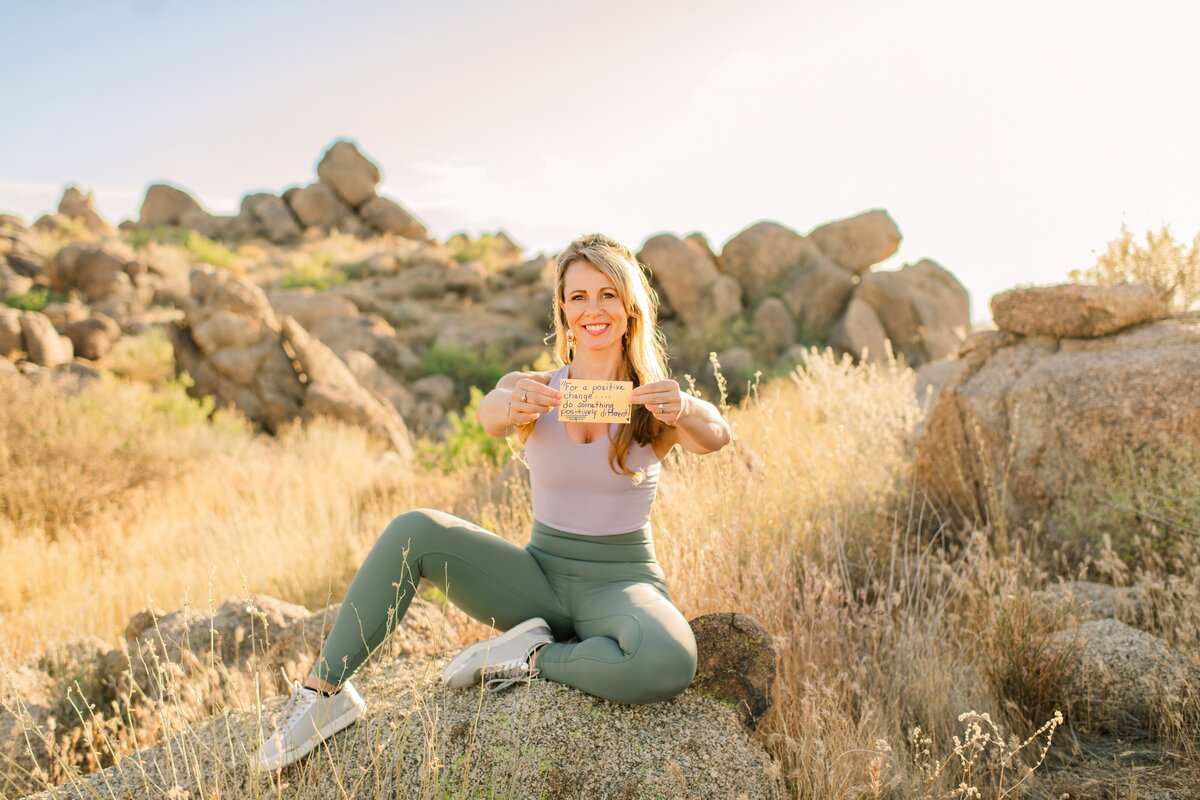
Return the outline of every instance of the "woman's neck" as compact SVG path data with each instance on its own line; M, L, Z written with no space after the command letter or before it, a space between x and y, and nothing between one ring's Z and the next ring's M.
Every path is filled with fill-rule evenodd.
M623 357L621 353L616 351L607 353L594 354L590 351L577 352L567 371L572 379L599 380L619 380L622 370Z

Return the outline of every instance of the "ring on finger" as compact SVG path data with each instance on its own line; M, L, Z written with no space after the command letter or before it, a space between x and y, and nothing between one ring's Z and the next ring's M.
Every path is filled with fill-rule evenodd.
M527 402L527 393L523 392L521 396L521 402Z
M664 404L660 402L659 404L658 402L658 410L660 414L664 413Z

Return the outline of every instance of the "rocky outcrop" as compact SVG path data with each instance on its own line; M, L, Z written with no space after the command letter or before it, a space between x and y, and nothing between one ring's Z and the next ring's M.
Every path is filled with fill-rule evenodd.
M241 215L255 221L265 238L276 244L288 244L299 240L304 230L285 201L280 197L267 193L254 193L243 198L241 206Z
M39 797L84 797L100 786L107 798L186 797L203 791L226 796L323 797L338 793L337 785L352 785L373 796L419 797L425 784L486 787L507 797L783 797L780 772L749 728L768 710L776 659L767 633L750 617L732 613L707 615L693 620L699 658L696 681L683 694L669 701L640 706L614 704L551 681L535 681L497 694L445 689L439 675L455 633L439 610L417 599L385 649L377 652L353 680L368 704L368 714L332 739L329 747L279 775L262 773L255 766L256 748L278 713L281 699L240 698L250 709L183 726L161 743L123 759L120 765ZM336 615L336 606L314 613L267 597L232 598L211 614L180 611L166 615L146 611L134 616L126 633L132 654L146 654L146 662L179 666L168 670L174 693L138 692L138 703L157 703L159 697L186 697L206 677L210 660L233 672L282 666L293 676L303 673ZM25 680L47 706L53 701L46 678L34 672ZM264 688L269 698L277 687L268 681ZM571 748L572 758L562 759L563 747Z
M915 476L919 486L957 516L978 519L1003 512L1013 527L1044 521L1052 531L1060 502L1132 453L1143 459L1170 452L1174 447L1200 443L1200 322L1171 319L1136 326L1102 338L1057 340L995 331L980 333L965 342L933 405L915 455Z
M361 206L358 211L363 221L372 229L380 233L393 234L409 239L424 240L428 238L426 228L408 210L392 199L384 197L373 197Z
M23 350L27 353L28 361L41 367L53 368L70 363L74 356L73 347L70 339L59 334L46 316L37 312L28 311L22 312L20 318Z
M327 416L361 426L406 458L412 453L403 419L389 406L360 386L342 360L289 317L278 318L260 287L227 272L203 268L191 272L191 296L185 307L185 321L170 328L178 370L188 370L195 382L189 390L194 396L213 395L220 404L237 407L250 419L273 431L291 419Z
M74 186L69 186L64 191L58 207L58 213L64 216L80 220L91 233L104 236L114 235L117 231L108 221L104 220L94 208L92 192L85 193Z
M854 296L868 304L876 314L897 355L903 355L909 365L916 366L955 354L970 330L967 291L950 272L928 258L893 272L871 272L865 274Z
M1076 284L1064 284L1044 287L1017 288L995 295L990 302L994 321L1000 330L1026 336L1039 336L1055 338L1094 338L1108 335L1132 326L1166 317L1166 307L1159 295L1148 284L1127 284L1115 286L1096 286Z
M140 209L138 221L140 225L150 226L159 225L182 226L189 221L202 218L207 213L191 195L181 189L165 184L154 184L149 187Z
M352 142L341 140L332 145L324 154L317 167L317 174L321 182L329 186L343 202L352 208L358 208L375 196L376 187L381 178L380 170L375 164L363 155Z
M660 234L647 240L637 255L638 260L650 268L651 281L668 309L689 326L702 326L712 320L714 308L710 298L713 284L719 276L715 261L705 245L698 244L693 239L680 239L671 234Z
M99 244L74 242L60 249L51 261L48 280L52 289L65 294L73 290L78 291L86 302L97 303L116 297L127 296L133 291L136 279L147 272L147 265L134 254L130 247L120 242L111 241Z
M120 326L111 318L101 312L90 317L66 323L62 328L62 332L71 342L76 356L90 360L100 359L110 350L121 334Z

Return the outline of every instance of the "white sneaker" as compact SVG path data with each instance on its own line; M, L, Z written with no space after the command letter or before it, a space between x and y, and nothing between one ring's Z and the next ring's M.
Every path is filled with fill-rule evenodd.
M263 742L259 756L259 766L266 770L277 770L300 759L327 738L350 725L365 712L365 702L349 682L345 683L340 691L328 697L318 692L302 687L298 681L292 681L293 689L276 722L276 730Z
M554 641L549 624L542 618L532 618L491 639L468 646L446 665L443 671L443 682L451 688L463 688L485 681L485 688L491 691L497 691L522 680L529 680L537 676L541 671L529 668L529 659L537 649Z

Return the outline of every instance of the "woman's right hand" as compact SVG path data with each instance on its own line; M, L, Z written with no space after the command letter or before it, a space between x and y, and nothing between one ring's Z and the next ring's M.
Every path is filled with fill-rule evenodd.
M561 404L561 392L534 378L525 377L519 380L513 388L510 403L508 425L520 427L534 421L542 414Z

